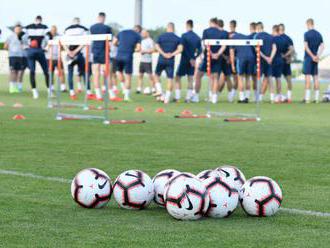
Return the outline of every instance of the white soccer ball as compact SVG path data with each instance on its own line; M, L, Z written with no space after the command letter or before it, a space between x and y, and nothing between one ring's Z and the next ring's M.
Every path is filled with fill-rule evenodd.
M76 175L71 184L71 194L76 203L85 208L101 208L105 206L110 200L112 192L112 188L111 181L110 177L103 171L95 168L88 168L90 169L85 169L81 171Z
M219 172L216 171L216 170L208 169L210 170L205 170L201 172L198 174L197 175L198 178L203 181L204 180L205 180L211 177L219 177Z
M282 191L279 185L275 181L270 178L266 177L262 177L254 177L248 180L243 186L240 191L240 202L243 209L248 215L255 216L263 217L267 216L271 216L277 213L280 208L282 200Z
M244 183L245 183L246 179L243 173L238 168L234 166L225 165L220 167L219 167L215 170L217 171L221 174L219 175L226 177L227 179L232 181L232 183L238 191L240 190Z
M143 93L146 95L150 95L151 93L151 88L150 87L146 87L146 89L145 87Z
M166 191L166 196L165 205L168 213L176 219L183 220L195 220L199 219L204 216L209 206L209 196L205 187L201 181L198 178L180 174L170 180L168 187Z
M115 199L119 206L126 209L141 209L145 208L149 205L152 200L154 196L154 190L152 181L150 177L145 173L141 171L137 170L130 170L124 172L118 176L114 184L113 191Z
M180 172L179 174L174 177L173 177L169 180L168 181L165 185L164 189L164 193L163 197L164 199L164 203L166 200L166 193L170 183L172 179L173 179L178 176L183 177L193 178L197 177L193 174L188 172Z
M164 170L155 175L153 179L154 191L154 202L160 206L165 206L164 198L165 186L168 181L172 178L180 173L180 172L176 170L168 169L169 170Z
M208 210L207 215L214 218L224 218L230 216L234 212L238 205L239 201L239 193L236 188L232 186L232 182L224 177L210 177L202 182L207 189L210 199L210 205Z

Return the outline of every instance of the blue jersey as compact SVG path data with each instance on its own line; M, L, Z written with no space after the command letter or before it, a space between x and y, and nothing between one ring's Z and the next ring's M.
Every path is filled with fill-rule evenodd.
M260 32L262 33L258 33L255 35L255 39L259 39L263 40L263 46L261 46L261 51L264 55L268 57L271 56L272 50L272 49L274 42L273 36L265 32Z
M108 26L102 23L96 23L90 27L90 33L93 34L112 34L112 32L111 27ZM97 54L102 52L105 51L105 41L94 41L92 45L92 53L96 53Z
M214 27L210 27L210 28L204 30L203 33L202 39L204 40L209 39L228 39L228 32L219 30L219 29ZM211 49L212 53L215 53L219 51L221 47L222 46L211 46Z
M293 41L288 35L284 34L282 34L281 37L283 39L284 45L282 53L285 54L289 51L290 46L293 46L294 45Z
M230 47L235 49L235 54L237 59L242 60L246 59L251 60L255 60L254 46L234 46L232 47ZM231 36L233 40L240 40L249 39L249 36L238 33L236 33Z
M180 44L182 44L181 38L172 32L167 32L160 35L157 41L157 43L160 47L165 53L171 53L175 52ZM165 59L161 54L159 57L159 61L162 62L166 61L167 62L173 62L174 64L174 57L170 59Z
M132 60L134 51L137 44L141 43L141 37L138 33L133 30L124 30L119 33L117 37L119 43L118 46L117 59L126 60Z
M323 38L321 34L317 31L314 29L312 29L305 33L304 37L304 41L307 42L309 48L314 55L317 55L318 51L318 50L320 46L323 42ZM310 58L309 54L306 51L305 53L305 59L308 58Z
M274 57L273 62L275 64L279 64L283 63L282 53L283 55L284 53L286 48L285 45L285 41L282 36L274 36L273 40L276 45L277 48L276 53Z
M184 33L181 38L182 44L184 46L184 50L182 54L182 59L188 60L195 59L200 55L202 49L201 46L201 40L199 36L194 32L193 31L189 31L185 33Z

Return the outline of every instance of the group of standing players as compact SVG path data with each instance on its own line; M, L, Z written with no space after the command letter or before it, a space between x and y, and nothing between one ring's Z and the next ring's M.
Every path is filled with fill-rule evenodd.
M185 102L199 102L202 80L203 76L210 70L207 100L215 104L226 86L228 91L228 101L233 102L238 94L238 103L249 103L251 96L251 90L254 90L254 101L262 101L269 87L270 93L270 102L292 102L292 94L291 65L295 52L292 40L285 32L285 26L281 24L273 26L272 34L266 33L262 22L250 23L250 33L246 35L236 32L237 21L230 21L230 32L225 31L223 20L213 17L209 22L209 27L203 31L202 38L193 31L194 25L192 20L186 21L186 32L180 37L175 34L175 23L167 23L166 32L153 41L147 30L143 29L138 25L131 29L121 31L111 40L110 54L105 54L105 41L94 41L90 51L85 49L83 45L71 45L62 47L66 54L68 76L69 94L73 100L77 99L76 92L74 88L74 67L78 70L78 91L82 90L82 83L87 75L87 95L90 100L102 100L104 91L107 87L102 86L101 78L105 70L106 56L110 56L111 66L111 73L107 80L110 100L115 101L131 101L131 93L134 53L140 53L140 60L139 73L136 93L152 94L156 99L165 103L181 101L181 78L186 77L188 82ZM9 56L11 73L10 80L10 92L22 91L22 79L24 70L27 66L30 70L30 79L33 98L38 98L35 75L36 61L40 64L44 75L47 88L52 87L50 72L53 76L60 54L57 46L47 46L48 40L60 38L55 25L50 28L43 24L41 16L37 16L34 23L23 28L19 25L15 25L14 34L7 39L5 46L9 51ZM304 35L305 53L303 71L306 77L306 86L304 100L308 104L311 100L311 78L314 78L314 101L319 102L318 63L323 52L324 46L321 34L314 29L314 22L311 18L306 21L308 31ZM257 79L257 57L255 47L251 46L211 46L211 59L208 65L207 50L203 44L203 40L210 39L222 40L231 39L235 40L258 39L263 41L261 48L261 65L262 85L258 88ZM106 14L102 12L97 16L97 23L88 28L81 25L79 18L74 18L73 23L65 29L64 36L76 36L88 34L112 34L112 28L105 24ZM66 91L64 70L60 70L61 91ZM149 76L150 86L143 89L143 79L145 73ZM283 95L281 80L284 75L287 83L287 93ZM168 82L164 88L161 83L161 76L164 71ZM153 70L153 53L159 53L157 64ZM181 53L179 65L175 69L175 57ZM52 60L53 70L49 72L48 60ZM93 75L94 92L92 91L90 80ZM123 94L123 99L118 97L120 90ZM273 88L273 78L277 84ZM86 74L84 68L89 68ZM89 65L85 66L87 60Z

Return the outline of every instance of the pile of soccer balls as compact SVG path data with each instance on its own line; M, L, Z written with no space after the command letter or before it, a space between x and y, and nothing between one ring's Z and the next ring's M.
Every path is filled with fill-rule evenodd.
M84 170L78 173L72 182L71 187L72 198L81 206L87 208L100 208L105 206L110 200L112 194L121 208L130 209L144 209L153 201L161 207L165 207L170 215L179 220L196 220L206 216L217 218L222 218L230 216L240 204L242 208L248 215L261 217L274 215L279 210L282 200L282 191L278 184L273 180L267 177L254 177L246 181L245 177L239 169L233 166L223 166L213 170L207 170L200 173L196 176L190 173L184 173L174 170L165 170L160 172L152 179L144 172L137 170L133 170L125 171L117 177L113 185L109 176L101 170L92 168Z

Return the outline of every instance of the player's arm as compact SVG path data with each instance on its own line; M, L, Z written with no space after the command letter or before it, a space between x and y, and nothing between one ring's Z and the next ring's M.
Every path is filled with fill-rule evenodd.
M5 41L4 45L4 49L8 50L9 48L9 44L8 40L6 41Z
M137 43L135 47L135 52L140 52L141 50L141 43Z
M271 64L275 56L277 51L277 47L275 43L274 42L272 46L272 50L269 60L269 62L267 63Z
M113 43L114 46L118 46L119 45L119 41L117 37L114 37L113 42Z
M312 51L310 49L307 41L305 41L304 44L305 50L308 55L315 61L316 59L316 55L314 55Z
M290 45L288 49L287 53L284 54L283 57L288 58L292 56L294 54L295 50L293 45Z
M230 61L232 69L232 70L235 74L236 71L235 64L235 50L234 48L230 48Z
M180 44L176 47L178 48L171 54L172 56L170 57L175 57L177 55L182 53L183 51L183 46L184 45Z
M166 58L169 57L167 55L162 49L158 43L157 43L155 47L156 47L156 51L161 55Z
M322 42L320 46L319 47L317 56L319 60L320 59L325 49L325 46L323 42Z
M227 47L228 46L221 46L221 47L217 53L213 54L212 55L213 59L218 59L222 54L223 56L223 54L225 51Z

